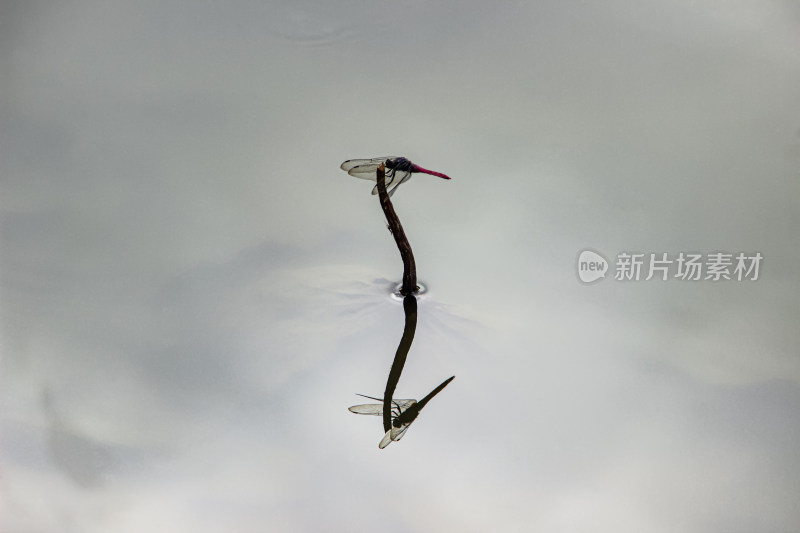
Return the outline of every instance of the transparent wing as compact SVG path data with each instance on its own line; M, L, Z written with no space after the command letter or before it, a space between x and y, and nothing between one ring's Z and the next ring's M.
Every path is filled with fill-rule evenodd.
M387 431L382 440L380 441L379 446L380 449L384 449L388 444L392 442L391 435L391 430Z
M363 404L352 406L348 408L351 412L358 414L371 415L382 415L383 409L383 403L378 404ZM398 399L393 401L392 410L395 417L406 410L412 405L416 404L418 402L413 399Z
M390 197L398 187L403 183L409 180L411 176L411 172L404 171L398 173L394 181L396 183L392 189L389 193Z
M349 407L349 411L357 414L372 415L382 415L383 409L383 404L362 404Z
M390 171L385 174L385 181L387 189L393 184L395 185L388 191L388 195L391 197L399 185L407 181L411 178L411 173L407 171ZM373 189L372 193L374 196L378 194L377 184ZM363 178L366 179L370 179L374 181L377 179L373 171L371 178Z
M351 170L359 166L375 165L374 166L375 169L382 163L389 159L391 159L395 156L387 156L385 157L380 157L364 159L353 159L343 162L340 166L341 169L349 172Z
M376 181L376 171L379 165L378 163L373 165L366 165L357 167L349 171L348 174L354 177L367 180Z
M358 159L348 160L341 164L340 168L348 173L349 175L363 179L375 181L376 179L376 170L380 165L389 159L395 158L392 156L387 156L385 157L381 157L369 159Z
M386 432L379 444L380 449L384 448L393 441L401 439L411 422L398 428L393 426L390 430ZM349 407L350 411L357 414L370 415L377 415L379 416L383 414L383 403L378 404L362 404ZM392 418L393 420L399 416L413 405L417 404L416 399L395 399L392 403Z
M410 427L411 423L403 425L399 428L392 427L389 432L391 440L395 441L399 441L405 434L409 427Z
M411 406L417 403L417 400L413 399L396 399L392 402L398 405L401 413L407 409Z

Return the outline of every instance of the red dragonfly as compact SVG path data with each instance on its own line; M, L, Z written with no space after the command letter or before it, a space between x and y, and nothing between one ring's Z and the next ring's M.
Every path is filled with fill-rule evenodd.
M409 180L412 173L425 173L445 179L452 179L447 175L420 167L404 157L391 156L368 159L354 159L345 161L340 168L352 176L359 178L373 181L377 181L376 174L377 168L383 163L386 169L385 174L385 181L387 188L394 183L394 187L387 193L391 196L399 185ZM373 189L372 195L378 194L377 184Z
M417 417L422 408L437 394L443 390L456 376L452 376L438 386L421 400L418 402L412 399L402 399L392 400L392 427L385 435L378 445L381 450L393 441L399 441L404 435L410 425ZM349 407L350 411L357 414L374 415L382 416L383 406L382 400L364 395L358 394L361 396L382 402L378 404L365 404Z

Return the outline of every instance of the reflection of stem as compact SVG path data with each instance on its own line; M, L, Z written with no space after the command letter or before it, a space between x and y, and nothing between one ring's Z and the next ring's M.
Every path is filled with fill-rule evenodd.
M405 318L405 324L404 331L393 362L388 379L384 395L383 406L383 421L384 431L389 431L391 428L391 411L393 396L398 383L409 351L414 338L417 319L417 301L413 294L407 294L404 298L403 303ZM382 175L382 171L379 171L379 175Z
M389 229L394 237L402 258L404 266L404 270L402 287L400 291L401 295L408 295L418 290L416 272L415 262L412 250L399 219L394 209L387 192L385 181L385 165L381 164L377 170L377 186L379 194L380 204L383 210L389 226Z

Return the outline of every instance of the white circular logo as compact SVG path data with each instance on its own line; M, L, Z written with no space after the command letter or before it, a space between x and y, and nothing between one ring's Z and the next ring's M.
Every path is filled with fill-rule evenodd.
M591 250L583 250L579 255L577 265L578 278L585 283L590 283L605 277L608 267L608 263L606 259L598 253Z

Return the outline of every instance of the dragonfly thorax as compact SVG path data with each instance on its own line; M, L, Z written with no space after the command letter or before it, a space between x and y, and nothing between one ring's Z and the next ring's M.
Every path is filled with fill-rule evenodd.
M398 158L388 159L385 163L386 168L399 171L403 171L414 172L414 164L409 160L404 157L396 157Z
M393 419L392 423L394 427L398 428L409 424L414 421L417 417L419 413L418 403L415 402L414 404L410 406L398 416Z

